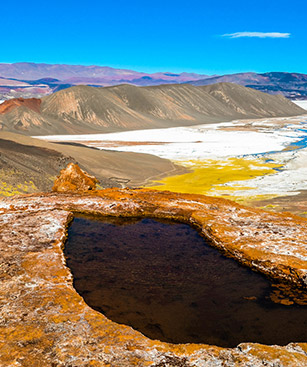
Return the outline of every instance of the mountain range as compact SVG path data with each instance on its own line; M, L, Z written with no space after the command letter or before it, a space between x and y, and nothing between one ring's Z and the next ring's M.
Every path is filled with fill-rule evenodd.
M95 66L55 64L41 64L22 62L24 63L18 63L8 64L0 63L0 76L15 79L32 81L45 78L54 78L63 81L74 81L78 82L79 78L86 78L91 81L97 81L97 84L111 82L126 82L141 78L150 79L163 79L163 81L182 82L190 80L195 80L206 77L205 75L190 73L182 73L178 74L169 72L164 73L160 72L151 74L124 69L117 69L109 67Z
M146 87L137 87L132 85L124 84L118 86L106 87L75 86L68 89L64 89L40 99L10 99L0 105L0 130L9 131L29 135L72 134L111 132L136 129L159 128L193 125L239 119L284 116L299 115L307 112L280 95L273 96L253 89L230 83L219 83L214 85L200 86L195 86L188 84L177 84Z
M103 86L109 86L127 83L141 86L184 83L184 82L207 78L209 76L193 73L180 73L180 74L168 72L147 73L124 69L118 69L109 67L76 65L40 64L23 62L19 63L8 64L0 63L0 100L15 97L31 98L32 97L39 97L76 85Z
M198 81L189 81L188 83L196 86L207 85L223 82L229 82L234 83L248 87L271 94L280 94L292 99L307 99L307 74L279 72L271 72L262 74L252 73L242 73L211 77L197 80Z
M206 85L224 82L229 82L234 83L272 94L280 94L293 99L307 99L307 74L279 72L259 73L252 73L252 72L214 76L210 76L196 73L175 73L169 72L147 73L124 69L118 69L109 67L76 65L40 64L23 62L19 63L8 64L0 63L0 100L19 97L25 98L40 97L51 94L57 91L77 85L84 85L100 87L103 86L112 86L122 84L130 84L138 86L149 86L167 84L177 84L186 83L194 85Z

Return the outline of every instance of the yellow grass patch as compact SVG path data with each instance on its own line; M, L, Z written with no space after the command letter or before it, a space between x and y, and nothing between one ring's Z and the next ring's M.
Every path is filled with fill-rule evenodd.
M37 191L37 189L35 185L32 181L25 181L24 183L15 185L9 184L3 181L0 181L0 196L7 196L7 197L16 195L24 193L32 193Z
M181 175L167 177L159 181L154 181L159 185L154 185L153 188L167 190L175 192L211 195L224 197L241 202L251 198L244 197L237 194L237 191L254 189L248 185L248 181L256 177L272 174L276 174L276 168L281 168L282 165L269 162L259 159L237 158L230 158L222 160L214 160L198 161L192 160L180 163L187 167L192 168L191 172ZM264 195L258 195L256 199L264 199ZM246 181L246 186L241 183L235 183L238 181Z

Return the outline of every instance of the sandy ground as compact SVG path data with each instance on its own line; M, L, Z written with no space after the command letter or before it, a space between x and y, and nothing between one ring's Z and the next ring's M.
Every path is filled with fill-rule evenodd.
M281 196L267 200L257 201L251 202L251 206L262 208L278 212L288 212L296 214L307 218L307 189L300 191L297 195L293 196Z

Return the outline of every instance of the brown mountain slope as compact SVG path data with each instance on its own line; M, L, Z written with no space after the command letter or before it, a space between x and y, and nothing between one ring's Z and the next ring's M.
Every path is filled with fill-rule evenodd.
M286 116L295 109L292 102L280 95L273 96L268 94L257 91L253 89L231 83L219 83L201 87L202 88L217 100L231 108L233 110L243 115L246 114L254 114L255 116L264 115L262 116L269 115L273 117L276 116L276 112L282 116Z
M275 95L278 94L285 96L292 99L301 99L303 100L307 98L307 74L283 72L271 72L259 74L252 72L247 72L245 73L240 73L217 76L201 79L188 81L187 83L197 86L208 85L225 82L238 84L271 94Z
M41 99L40 113L21 106L0 116L0 123L3 131L17 131L24 134L35 135L93 133L138 129L193 125L210 122L218 122L232 119L269 117L298 115L306 112L285 98L278 96L272 96L252 89L229 83L220 83L215 85L195 87L191 85L164 85L152 87L137 87L130 85L122 85L113 87L99 88L84 86L79 86L66 89Z
M54 177L58 174L59 170L66 166L72 160L64 156L60 152L44 147L37 147L25 144L21 144L15 141L0 138L0 196L7 196L24 192L29 193L48 190L52 184Z
M98 178L102 187L119 187L123 186L134 187L145 183L151 178L157 178L162 177L168 174L180 174L185 172L184 168L178 167L168 160L147 154L104 151L83 146L50 143L18 134L7 132L0 132L0 195L10 195L18 193L27 192L46 191L51 190L55 177L59 174L60 170L66 167L69 162L75 162L79 164L81 168Z

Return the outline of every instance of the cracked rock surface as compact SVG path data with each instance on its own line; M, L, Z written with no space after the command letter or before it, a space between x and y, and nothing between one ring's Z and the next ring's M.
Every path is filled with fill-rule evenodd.
M175 345L149 339L128 326L116 324L89 307L73 288L70 270L66 266L62 249L65 243L67 227L75 212L92 213L98 215L171 218L195 225L211 240L213 245L238 261L273 278L285 281L290 287L298 286L306 293L307 273L307 220L287 213L276 214L241 206L226 200L196 195L180 194L150 190L107 189L86 194L63 193L37 194L0 200L0 247L1 255L0 278L0 366L74 366L153 366L157 367L168 366L202 367L207 366L307 366L307 343L291 343L286 346L269 346L253 343L242 343L234 349L198 344L185 344Z

